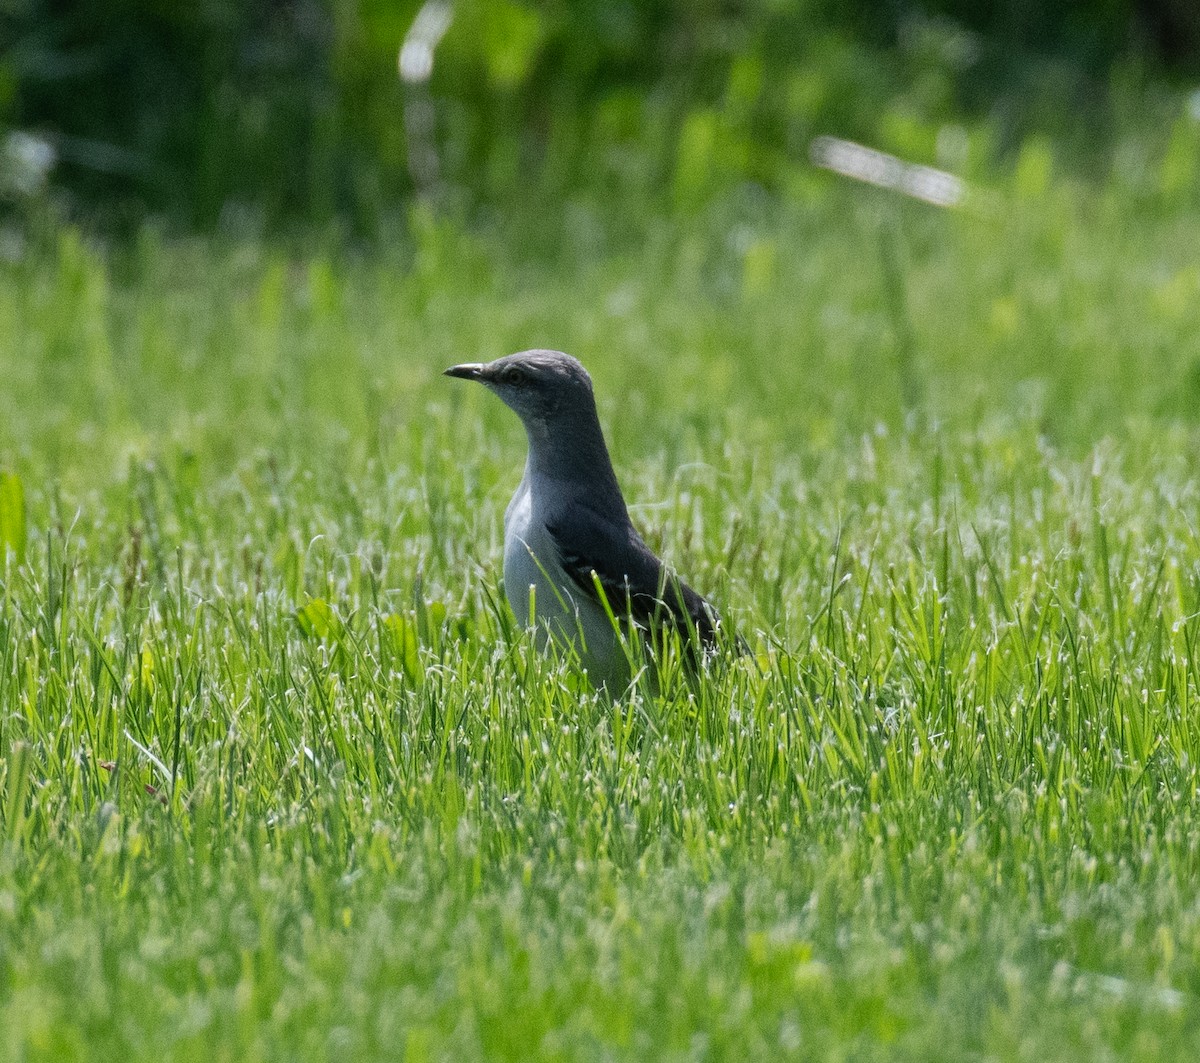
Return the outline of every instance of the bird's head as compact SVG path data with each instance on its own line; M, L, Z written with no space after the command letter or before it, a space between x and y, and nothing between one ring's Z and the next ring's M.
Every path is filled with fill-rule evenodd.
M514 354L486 363L469 363L453 366L444 371L447 376L478 381L498 395L522 420L532 434L560 419L593 414L595 407L590 376L578 360L562 352L537 349Z

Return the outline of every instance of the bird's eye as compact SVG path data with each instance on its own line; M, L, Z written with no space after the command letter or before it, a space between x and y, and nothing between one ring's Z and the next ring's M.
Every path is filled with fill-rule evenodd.
M520 385L526 383L528 378L526 371L518 366L512 365L505 368L501 375L501 379L504 384L511 385Z

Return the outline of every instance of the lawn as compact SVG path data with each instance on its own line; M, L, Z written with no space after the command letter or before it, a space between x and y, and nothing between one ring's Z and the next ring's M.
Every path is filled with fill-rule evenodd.
M0 684L0 1058L18 1060L742 1060L1187 1059L1200 1050L1200 384L1200 216L1178 199L1025 173L973 208L949 212L815 179L788 206L745 192L701 213L613 230L581 204L546 217L524 251L510 226L462 226L418 210L382 250L170 238L148 228L132 245L106 248L66 227L39 236L0 273ZM439 376L445 366L534 346L568 349L591 369L618 473L646 539L715 602L756 651L700 677L606 701L514 628L499 583L503 512L525 457L519 422L490 395Z

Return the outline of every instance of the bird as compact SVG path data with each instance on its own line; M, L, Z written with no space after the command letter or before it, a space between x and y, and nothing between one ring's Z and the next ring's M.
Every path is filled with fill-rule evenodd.
M717 645L720 615L705 598L677 577L647 545L633 525L611 461L597 411L591 376L577 359L560 351L534 348L485 363L463 363L444 370L446 376L482 383L521 418L529 441L524 475L505 511L503 568L505 593L516 619L524 629L534 621L550 638L573 649L593 685L617 694L630 683L630 660L612 620L630 620L643 638L653 639L666 628L677 630L694 661Z

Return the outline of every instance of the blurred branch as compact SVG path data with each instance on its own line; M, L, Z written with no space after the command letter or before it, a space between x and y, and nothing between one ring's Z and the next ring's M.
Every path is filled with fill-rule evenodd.
M398 56L398 73L405 86L404 120L409 171L418 193L427 196L435 193L441 176L441 170L436 141L436 113L429 84L433 71L436 48L453 22L453 8L447 0L428 0L418 12L405 38Z

